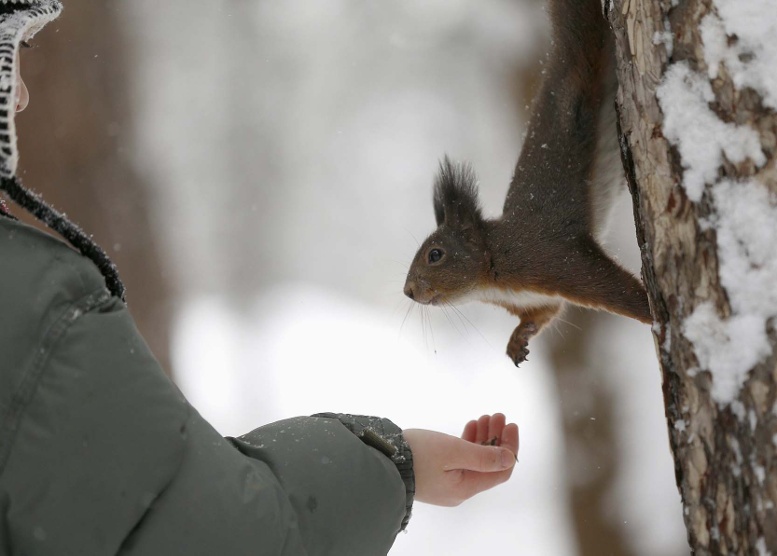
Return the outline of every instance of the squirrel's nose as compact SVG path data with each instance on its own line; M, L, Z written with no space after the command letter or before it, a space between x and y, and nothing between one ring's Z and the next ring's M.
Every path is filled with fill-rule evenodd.
M404 292L407 297L414 300L414 291L415 283L411 281L408 281L405 286L404 288Z

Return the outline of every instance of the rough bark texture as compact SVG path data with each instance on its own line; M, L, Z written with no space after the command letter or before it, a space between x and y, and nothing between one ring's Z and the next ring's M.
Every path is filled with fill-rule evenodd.
M683 170L679 155L662 134L662 114L655 91L668 66L682 60L706 74L699 23L713 8L711 1L693 0L676 3L658 0L616 0L607 8L617 39L620 90L618 99L623 156L634 200L638 237L643 257L643 272L656 322L654 333L663 375L664 393L671 447L674 454L677 483L682 497L689 542L695 554L777 554L777 457L774 440L777 432L775 405L777 374L775 354L753 368L735 403L720 406L710 397L711 375L699 366L691 343L682 335L684 321L702 301L712 302L723 319L731 314L730 300L720 282L716 230L699 224L716 210L706 193L697 204L688 199L682 186ZM775 140L777 116L763 107L755 91L735 89L725 69L711 83L716 99L710 106L722 121L748 124L759 133L767 164L757 171L749 162L737 166L726 161L720 170L722 177L757 176L764 186L777 193L775 174ZM670 29L674 49L653 38ZM777 335L772 321L768 330L772 348L777 347Z

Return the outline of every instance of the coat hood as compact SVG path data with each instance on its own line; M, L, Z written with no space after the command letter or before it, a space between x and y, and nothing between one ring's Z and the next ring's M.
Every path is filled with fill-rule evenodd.
M16 76L17 53L20 42L31 39L44 25L58 17L62 9L60 0L0 0L0 177L10 177L15 174L18 161L17 141L15 126L15 103L17 84Z

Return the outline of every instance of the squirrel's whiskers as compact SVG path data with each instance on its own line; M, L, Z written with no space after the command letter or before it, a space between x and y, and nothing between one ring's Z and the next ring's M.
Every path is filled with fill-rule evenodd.
M652 322L646 291L640 281L606 254L600 243L610 210L625 180L618 150L614 101L616 89L613 40L599 0L550 0L549 4L555 47L546 64L542 87L533 104L527 132L500 218L488 219L482 215L478 200L476 175L469 165L454 164L445 156L435 183L433 205L438 228L422 243L409 269L404 289L406 296L423 305L445 306L475 300L501 306L521 320L508 341L507 354L517 366L527 358L529 340L557 318L566 303L612 312L648 323Z

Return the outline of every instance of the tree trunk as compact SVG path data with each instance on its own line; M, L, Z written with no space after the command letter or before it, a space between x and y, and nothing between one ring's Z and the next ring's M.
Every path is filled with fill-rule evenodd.
M151 220L151 206L147 184L131 161L132 118L128 106L130 77L127 59L127 41L123 39L117 11L122 7L115 3L69 0L61 17L34 38L34 48L22 53L21 63L22 73L30 91L30 107L17 116L20 145L20 174L25 184L68 215L102 246L116 264L127 289L128 306L141 332L165 370L170 373L169 347L171 312L169 286ZM32 218L15 211L29 223L47 229Z
M601 362L593 363L597 358L590 348L601 316L591 311L574 310L566 313L564 317L572 326L579 329L564 335L557 334L549 337L550 358L556 379L562 418L567 470L565 474L569 490L570 508L579 556L621 556L633 553L617 520L612 520L606 507L610 504L620 462L616 441L613 392L602 375Z
M690 546L696 554L777 554L777 381L775 316L777 312L777 224L775 139L777 132L774 92L752 77L769 48L759 49L754 33L766 17L777 21L777 12L761 2L761 12L745 26L740 19L755 2L718 0L616 0L605 7L617 37L619 96L622 153L634 202L638 238L643 255L643 272L655 320L654 334L662 370L666 415Z

